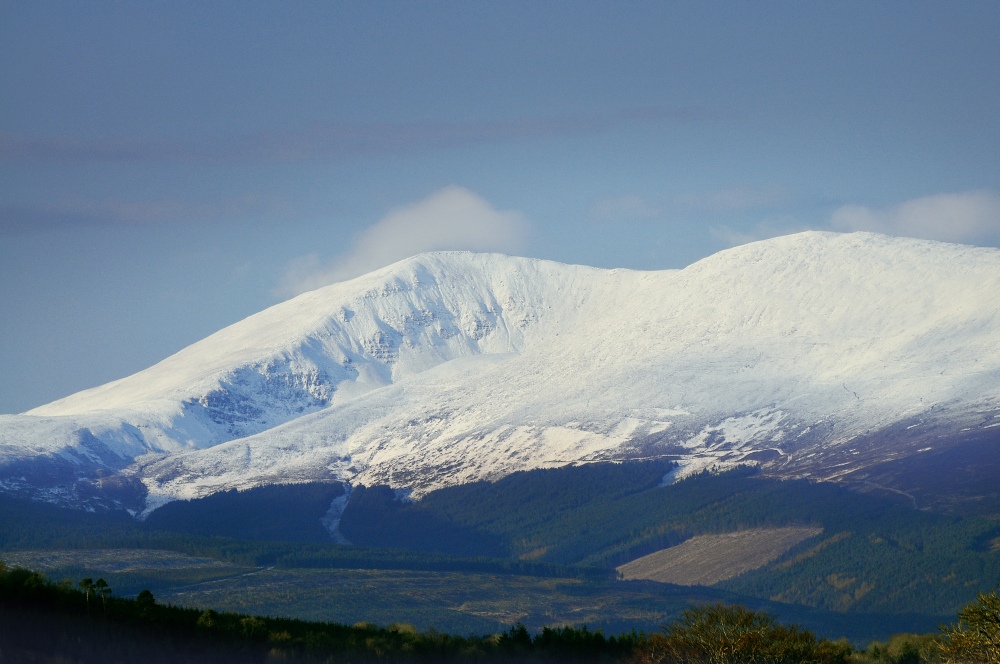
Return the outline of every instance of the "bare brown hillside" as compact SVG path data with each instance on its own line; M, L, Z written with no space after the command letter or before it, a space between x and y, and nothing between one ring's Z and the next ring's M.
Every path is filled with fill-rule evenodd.
M752 529L723 534L697 536L679 545L658 551L629 562L617 568L626 580L642 579L682 585L711 585L766 565L803 540L821 533L823 529L812 527L789 527L768 529Z

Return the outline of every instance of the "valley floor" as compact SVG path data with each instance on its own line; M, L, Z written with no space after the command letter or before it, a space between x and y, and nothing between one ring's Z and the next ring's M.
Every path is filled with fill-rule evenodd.
M933 631L947 616L836 613L764 601L705 586L689 587L641 580L621 581L442 571L366 569L295 569L268 567L249 567L165 551L135 549L26 551L0 553L0 558L11 564L39 570L54 579L104 576L118 595L134 595L144 588L152 589L159 602L177 606L340 623L409 624L418 629L469 635L500 633L520 622L533 632L547 626L583 625L612 634L637 630L654 632L692 605L718 602L739 603L776 614L782 621L801 624L827 639L846 637L859 646L894 633Z

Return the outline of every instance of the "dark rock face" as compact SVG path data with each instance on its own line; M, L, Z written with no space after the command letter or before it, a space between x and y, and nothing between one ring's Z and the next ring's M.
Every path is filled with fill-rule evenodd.
M345 379L354 370L348 366L343 369L344 376L337 376L335 381L327 372L321 370L293 371L286 365L273 364L263 367L245 367L236 371L216 389L197 400L187 402L184 407L188 412L199 413L223 429L223 439L233 439L253 434L303 414L317 410L329 404L337 383Z

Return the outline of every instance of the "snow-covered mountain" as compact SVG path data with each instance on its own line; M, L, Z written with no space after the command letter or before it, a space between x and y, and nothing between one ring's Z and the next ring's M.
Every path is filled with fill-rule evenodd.
M451 252L420 255L359 278L306 293L233 325L136 374L17 415L0 416L0 489L70 502L115 498L122 487L140 488L147 511L172 499L202 496L224 489L316 480L388 485L420 494L433 488L509 474L518 470L591 461L670 455L681 462L676 477L710 466L756 463L772 474L835 479L887 461L926 454L973 436L1000 436L1000 250L881 236L809 232L725 250L681 270L650 272L599 269L490 254Z

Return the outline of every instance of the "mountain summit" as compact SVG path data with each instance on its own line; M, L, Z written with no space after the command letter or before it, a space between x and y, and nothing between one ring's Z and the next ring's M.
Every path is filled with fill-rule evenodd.
M596 461L664 456L679 462L668 482L703 469L753 463L770 475L849 481L916 497L906 484L924 460L1000 444L1000 250L875 235L809 232L753 243L715 254L684 269L651 272L600 269L498 255L450 252L419 255L353 280L312 291L245 319L132 376L61 399L20 415L0 416L0 489L63 503L103 502L148 511L170 500L204 496L225 489L310 481L385 484L419 494L438 487L507 475L518 470Z

